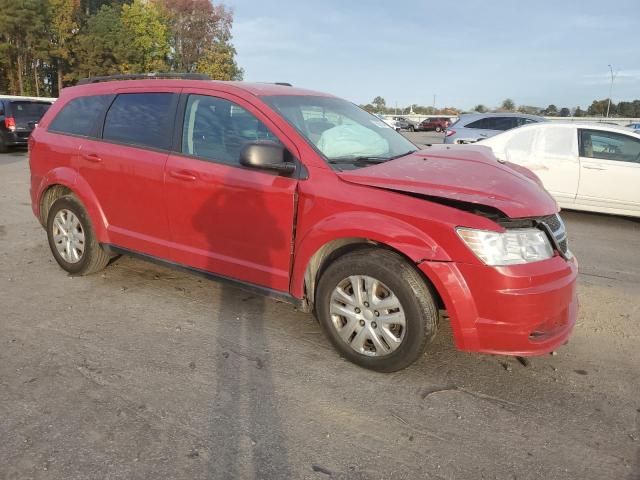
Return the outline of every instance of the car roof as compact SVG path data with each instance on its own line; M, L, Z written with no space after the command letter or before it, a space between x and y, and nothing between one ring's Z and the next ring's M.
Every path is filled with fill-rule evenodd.
M280 95L287 96L315 96L334 97L329 94L300 88L272 83L267 83L236 81L196 80L172 79L138 79L134 80L121 80L92 83L63 88L61 96L80 96L113 93L120 89L131 88L152 90L159 88L197 88L208 89L232 93L242 91L257 96L276 96Z
M618 125L606 124L595 121L590 122L588 121L577 122L569 121L545 121L547 122L534 123L521 126L504 132L498 135L502 135L510 132L523 131L529 129L546 129L554 126L569 127L603 131L607 131L629 135L640 138L640 134L636 133L632 130L624 126Z
M461 114L459 119L467 121L467 120L496 117L509 117L528 118L540 121L546 121L546 119L541 116L522 113L512 112L506 112L502 113L498 112L494 112L490 113L475 113Z

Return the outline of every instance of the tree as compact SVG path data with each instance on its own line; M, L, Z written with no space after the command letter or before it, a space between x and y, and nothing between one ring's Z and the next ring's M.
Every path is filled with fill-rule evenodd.
M37 94L40 87L41 80L38 74L38 68L41 63L40 59L45 55L47 45L46 38L43 34L45 27L45 4L39 0L23 0L19 2L10 0L0 0L0 50L3 54L3 63L7 72L9 91L14 94Z
M205 73L215 80L242 80L244 71L239 68L235 60L235 49L230 45L222 43L215 43L206 50L196 65L196 71L200 73Z
M583 117L585 116L585 112L582 110L580 106L577 106L573 114L574 117Z
M68 72L70 62L73 54L72 49L74 40L79 31L79 18L80 0L48 0L47 9L48 27L50 47L49 55L55 67L57 80L56 83L58 93L63 86L64 80L64 74Z
M211 57L216 52L226 58L230 53L235 56L235 49L230 45L233 14L222 4L213 5L210 0L155 0L167 13L171 34L171 44L173 51L173 57L172 61L174 69L178 71L191 72L195 71L203 56ZM215 63L223 62L224 58L218 59Z
M121 7L114 7L104 4L96 14L89 17L87 23L78 36L72 68L69 78L76 80L83 77L118 74L122 72L120 63L123 57L126 57L126 45L123 44L124 32L120 21Z
M562 107L559 113L560 118L561 117L569 117L571 114L570 109L566 107Z
M145 0L134 0L131 5L126 4L122 6L120 20L122 27L124 45L127 46L126 53L121 51L121 58L118 58L120 65L120 70L124 73L132 73L164 71L168 70L167 59L170 47L169 42L169 31L167 25L167 20L156 5Z
M385 99L380 96L376 96L371 103L374 105L377 111L384 111L386 108L386 103Z
M558 111L557 107L553 104L550 104L547 108L542 111L541 113L546 116L556 116L558 115Z
M485 113L489 110L488 109L485 105L481 104L477 104L473 109L473 111L481 113Z
M608 99L604 99L602 100L594 100L590 106L589 106L587 111L590 116L604 116L607 111ZM610 114L615 114L615 104L611 102Z
M526 105L520 105L517 110L518 112L526 114L537 115L542 111L539 107Z
M515 104L513 100L508 98L503 101L501 105L500 110L508 112L511 112L515 110Z

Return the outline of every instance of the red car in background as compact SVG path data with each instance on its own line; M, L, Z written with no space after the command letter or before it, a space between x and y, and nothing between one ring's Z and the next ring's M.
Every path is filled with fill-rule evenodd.
M447 129L451 123L449 118L427 118L418 124L416 128L417 131L432 131L441 132Z
M343 356L364 367L386 372L402 369L419 358L438 330L441 309L447 311L457 348L469 351L516 355L542 355L565 343L575 323L577 311L576 286L577 264L567 247L565 228L556 203L528 169L497 161L485 147L453 151L420 150L388 125L351 103L326 94L275 84L209 81L193 75L170 79L124 76L132 80L91 79L82 85L65 89L30 137L31 196L33 211L44 227L56 263L72 275L92 274L106 267L113 255L129 254L194 271L287 301L315 314L328 338Z

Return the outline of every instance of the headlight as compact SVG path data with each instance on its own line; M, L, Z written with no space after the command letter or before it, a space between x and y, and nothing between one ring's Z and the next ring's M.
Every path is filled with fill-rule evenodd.
M460 237L473 252L479 258L487 265L497 266L529 263L547 259L553 257L553 249L545 233L537 228L510 229L502 233L497 232L464 228L458 228L457 232Z

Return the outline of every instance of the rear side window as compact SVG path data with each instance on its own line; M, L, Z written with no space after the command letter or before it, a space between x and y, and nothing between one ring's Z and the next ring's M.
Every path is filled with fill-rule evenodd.
M481 129L485 129L490 128L487 126L487 118L478 120L463 126L465 128Z
M75 135L86 136L95 136L96 132L96 124L98 119L102 114L108 103L112 97L111 95L94 96L80 97L72 100L66 104L53 120L48 129L50 131Z
M172 125L175 109L175 95L171 93L138 93L134 94L119 94L107 112L103 132L103 139L134 145L145 146L165 150L170 149L172 140Z

